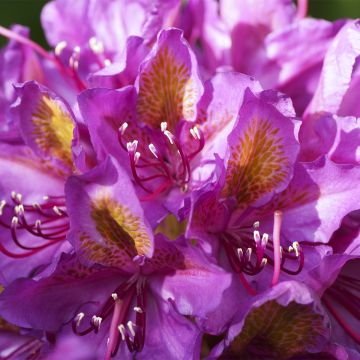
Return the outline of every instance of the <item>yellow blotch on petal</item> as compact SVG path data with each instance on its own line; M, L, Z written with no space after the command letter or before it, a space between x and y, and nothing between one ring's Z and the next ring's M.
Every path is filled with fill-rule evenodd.
M119 204L108 197L104 197L91 204L91 216L96 225L96 229L102 237L104 244L97 242L90 238L88 234L81 234L81 248L91 260L112 266L120 267L124 266L130 260L137 255L146 255L149 251L151 247L151 242L145 227L140 218L132 214L128 208Z
M257 350L261 350L263 354L268 355L263 358L287 359L307 351L310 347L315 347L320 337L326 336L327 331L323 316L314 312L310 305L302 305L295 302L290 302L287 306L283 306L272 300L251 311L246 318L244 326L240 334L232 342L227 351L235 358L248 359L252 359L256 358Z
M274 127L269 120L253 118L248 127L240 138L237 145L232 147L226 177L226 184L223 190L224 197L235 196L239 207L244 207L259 199L265 194L270 192L282 183L287 177L290 166L288 157L286 156L283 144L283 139L279 133L279 129Z
M197 92L191 77L190 68L185 64L180 62L171 52L168 48L162 48L154 59L143 72L141 76L138 102L137 109L139 119L143 122L155 128L159 128L161 123L166 121L170 130L173 130L180 118L191 119L194 115L194 108Z
M49 156L58 159L68 167L73 169L73 164L71 148L71 143L73 138L74 124L69 114L61 108L58 102L45 95L40 99L34 112L32 115L33 129L32 135L39 149Z

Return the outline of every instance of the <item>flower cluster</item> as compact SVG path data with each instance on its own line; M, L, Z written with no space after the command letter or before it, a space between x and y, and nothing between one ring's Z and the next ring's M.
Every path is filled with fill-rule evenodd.
M44 6L41 17L50 52L31 40L28 29L16 24L10 30L0 26L0 34L10 40L0 53L0 359L89 360L108 359L242 359L257 360L360 359L360 121L360 102L360 22L352 20L326 21L307 17L307 0L234 0L53 0Z

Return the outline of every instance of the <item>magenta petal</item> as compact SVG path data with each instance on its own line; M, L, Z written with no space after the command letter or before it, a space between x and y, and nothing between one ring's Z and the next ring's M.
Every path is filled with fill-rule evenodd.
M71 223L69 238L84 261L90 264L96 263L112 267L117 267L124 271L134 272L138 266L132 261L135 256L151 257L154 250L152 230L145 216L132 184L125 171L115 166L113 160L107 158L105 162L84 175L70 177L66 184L65 190L67 202L67 207Z
M353 21L342 28L337 35L329 48L325 56L322 73L314 96L305 113L307 115L324 112L329 112L333 114L337 114L340 108L341 103L351 83L354 68L356 60L360 54L360 49L359 45L360 39L360 30L358 21ZM347 115L352 115L348 113Z

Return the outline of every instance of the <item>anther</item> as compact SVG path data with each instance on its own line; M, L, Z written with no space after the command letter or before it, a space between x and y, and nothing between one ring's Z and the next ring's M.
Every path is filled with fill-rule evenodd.
M254 222L253 227L255 228L259 228L260 224L260 223L261 222L258 221Z
M139 141L135 140L131 142L128 142L127 145L127 150L130 152L136 152L137 147L138 143L138 142Z
M112 295L111 295L114 301L116 301L118 299L118 295L116 293L112 293Z
M35 210L36 209L41 210L41 205L38 203L33 203L32 206Z
M85 315L83 312L78 313L75 317L74 320L76 324L76 327L79 327L81 322Z
M134 155L134 160L135 164L137 164L141 154L139 153L141 152L136 152Z
M160 124L161 128L161 131L164 132L167 130L167 122L161 122L161 126Z
M24 211L24 207L21 203L20 205L15 206L14 210L16 214L17 215L21 215L23 214L25 210Z
M125 330L126 332L125 327L123 324L120 324L118 327L118 329L121 335L122 340L125 341Z
M174 138L171 132L167 130L163 131L164 134L168 139L171 145L175 144L174 143ZM180 154L179 150L178 153Z
M240 261L242 261L243 256L244 254L243 255L243 250L240 248L238 248L237 251L238 256Z
M259 266L264 267L267 263L267 258L263 258L261 262L261 265Z
M246 257L250 263L252 253L252 249L250 248L249 247L246 251Z
M128 321L127 324L127 326L132 336L135 337L135 332L134 328L135 324L131 321Z
M261 245L264 247L266 247L267 243L268 243L269 235L266 233L264 233L262 237Z
M35 222L35 227L37 228L41 227L41 220L37 219Z
M49 196L45 195L44 197L43 195L43 200L46 201L50 200L49 199Z
M200 134L198 129L195 125L194 127L190 129L190 132L193 137L198 140L200 140Z
M63 215L59 208L57 206L53 206L53 210L57 215L62 216Z
M261 243L260 242L261 240L259 231L255 230L253 233L254 240L257 245Z
M5 200L1 200L0 205L0 216L3 214L3 210L6 204L6 201Z
M18 217L14 216L13 217L11 222L11 226L14 227L16 227L17 226L19 221Z
M129 123L125 122L120 126L119 130L122 135L124 135L125 132L128 126L128 124Z
M92 317L92 321L93 325L97 327L97 329L99 329L102 321L102 318L95 315Z
M143 313L143 311L141 307L134 307L133 310L138 313Z
M16 199L16 197L17 193L15 191L11 191L11 195L12 199Z
M67 43L66 41L62 41L60 42L56 45L56 46L54 50L55 54L55 55L59 57L64 49L67 47Z
M156 150L155 146L151 143L148 145L149 149L156 158L158 158L157 150Z
M91 37L89 40L89 45L92 51L96 54L100 54L104 52L104 47L102 42L95 37Z
M15 198L16 198L17 201L20 202L22 201L22 194L18 193L17 193Z
M300 251L300 246L298 242L293 242L292 246L295 252L296 257L299 257Z

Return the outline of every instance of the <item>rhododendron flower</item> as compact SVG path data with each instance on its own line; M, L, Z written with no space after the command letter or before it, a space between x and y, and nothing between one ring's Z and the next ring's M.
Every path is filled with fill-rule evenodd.
M0 52L0 359L71 360L150 359L159 360L216 359L345 360L360 359L359 275L360 233L360 131L358 99L360 41L358 20L343 19L332 22L307 16L308 2L287 0L52 0L43 7L41 21L50 50L31 40L31 30L16 24L9 28L0 25L0 34L10 41Z

